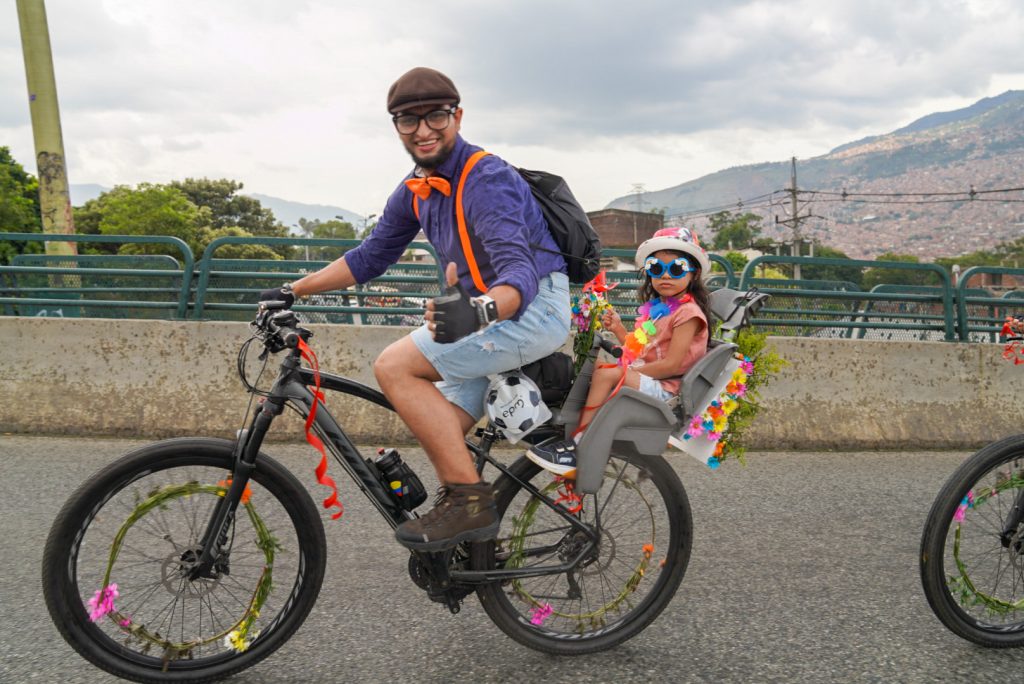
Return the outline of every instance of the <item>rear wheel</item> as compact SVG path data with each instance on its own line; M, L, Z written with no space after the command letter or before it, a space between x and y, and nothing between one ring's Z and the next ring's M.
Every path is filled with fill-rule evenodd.
M945 626L961 637L984 646L1009 647L1024 645L1024 522L1010 523L1015 507L1024 505L1024 435L1018 435L989 445L972 456L954 472L936 498L928 517L921 541L920 570L924 591L932 609Z
M227 534L226 551L206 578L189 579L189 571L201 550L199 542L214 508L229 486L234 461L231 441L193 438L162 441L139 449L107 467L79 489L60 511L48 537L43 560L43 589L50 615L64 638L80 655L104 670L129 679L146 682L199 682L223 677L256 664L283 644L304 621L318 595L325 571L326 541L320 516L302 485L281 465L262 453Z
M587 537L510 477L502 476L496 483L497 504L502 521L498 540L473 546L475 569L552 567L562 565L584 553L583 561L570 571L489 584L477 588L481 603L493 622L513 639L531 648L554 654L582 654L608 649L636 635L652 622L671 601L684 575L691 551L692 521L687 495L677 475L661 456L612 456L606 466L603 485L596 495L576 495L570 481L554 476L522 456L510 469L513 474L537 488L545 497L557 500L579 520L598 532L599 544L587 553Z

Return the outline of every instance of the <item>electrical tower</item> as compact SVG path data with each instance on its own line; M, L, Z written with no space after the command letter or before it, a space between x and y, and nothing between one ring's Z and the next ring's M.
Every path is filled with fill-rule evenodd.
M822 218L810 213L801 213L802 210L808 206L809 202L804 202L802 208L798 201L798 191L796 169L796 157L791 157L791 185L783 191L790 195L788 207L783 203L782 208L789 217L781 220L776 214L775 223L789 227L792 232L792 242L790 256L801 256L801 247L803 240L800 228L801 221L811 218ZM793 278L797 280L801 279L800 266L797 262L794 266Z

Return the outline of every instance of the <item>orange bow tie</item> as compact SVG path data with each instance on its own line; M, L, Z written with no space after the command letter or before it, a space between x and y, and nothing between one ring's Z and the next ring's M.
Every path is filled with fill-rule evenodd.
M451 192L451 187L449 182L443 178L434 176L423 178L414 178L406 180L405 184L420 200L424 201L428 199L432 188L437 190L446 196L450 196Z

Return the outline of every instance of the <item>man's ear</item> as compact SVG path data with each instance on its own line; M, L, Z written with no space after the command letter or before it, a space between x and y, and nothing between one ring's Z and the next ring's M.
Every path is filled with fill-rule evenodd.
M455 112L453 115L455 124L457 128L460 126L463 113L463 109L461 107L457 107Z

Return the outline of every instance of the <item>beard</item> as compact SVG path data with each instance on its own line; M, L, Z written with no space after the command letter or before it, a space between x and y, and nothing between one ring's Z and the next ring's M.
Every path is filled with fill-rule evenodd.
M442 148L434 154L427 157L418 156L415 152L413 147L407 146L407 151L416 165L420 167L431 171L436 169L450 157L454 149L454 140L450 145Z

